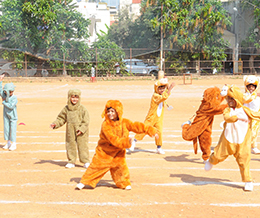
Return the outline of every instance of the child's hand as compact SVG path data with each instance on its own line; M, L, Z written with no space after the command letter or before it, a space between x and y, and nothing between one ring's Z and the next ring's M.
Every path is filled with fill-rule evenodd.
M5 74L1 74L3 75L0 75L0 81L3 81L3 79L5 76Z
M159 139L159 135L157 133L154 135L155 139L159 140L157 139Z
M174 88L175 84L176 83L172 82L169 87L168 89L168 93L170 93L173 88Z
M132 144L133 138L130 138L129 136L129 140L130 146Z
M76 135L78 136L82 134L83 133L79 130L76 131L77 134Z
M56 126L56 124L52 124L54 123L50 124L50 128L54 129Z

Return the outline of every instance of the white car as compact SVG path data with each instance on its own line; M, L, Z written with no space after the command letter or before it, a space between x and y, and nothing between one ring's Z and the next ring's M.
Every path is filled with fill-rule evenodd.
M15 64L12 62L10 62L3 65L0 70L0 75L5 74L5 76L10 77L25 77L26 75L26 73L24 69L17 69L15 68ZM36 75L37 69L35 68L33 68L27 65L27 77L37 76ZM47 77L48 75L48 71L46 69L42 69L41 74L42 77Z
M144 63L143 60L137 59L126 59L122 61L125 63L125 70L129 73L137 74L148 75L152 75L157 76L159 71L159 67L157 66L149 66L149 65Z

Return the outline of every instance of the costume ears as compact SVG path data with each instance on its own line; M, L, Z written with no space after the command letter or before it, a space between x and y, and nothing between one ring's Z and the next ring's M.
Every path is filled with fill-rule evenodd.
M225 97L227 95L228 89L231 87L229 85L225 84L222 88L220 94L221 96Z

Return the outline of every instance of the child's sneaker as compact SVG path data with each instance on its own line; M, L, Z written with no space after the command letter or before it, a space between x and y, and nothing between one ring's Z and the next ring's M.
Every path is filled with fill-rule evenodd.
M247 191L253 191L253 183L251 182L246 182L245 185L244 190Z
M205 160L205 166L204 167L205 171L210 171L212 169L213 165L213 164L210 163L208 159L206 162Z
M157 148L157 149L156 153L161 154L165 154L164 150L161 148Z
M131 186L129 185L125 187L125 190L131 190Z
M136 143L136 140L134 138L132 141L131 148L130 146L129 151L134 151Z
M259 154L260 152L260 151L257 147L253 147L255 148L252 148L252 154Z
M91 163L85 163L83 167L86 168L88 168L90 164Z
M12 151L16 150L17 146L16 148L16 142L14 142L10 145L9 150Z
M76 165L72 163L68 163L64 166L67 168L74 168L75 166Z
M7 141L7 144L2 148L5 149L9 149L10 145L11 147L11 142L9 141Z
M84 188L86 186L84 184L80 183L78 183L76 187L76 188L80 190Z
M191 122L192 121L187 120L189 121L184 122L181 126L181 129L185 124L189 124L190 126Z

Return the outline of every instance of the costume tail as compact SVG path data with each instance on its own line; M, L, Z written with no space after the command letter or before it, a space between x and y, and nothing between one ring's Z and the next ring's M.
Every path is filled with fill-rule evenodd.
M197 154L198 147L197 138L197 136L193 141L194 153Z

